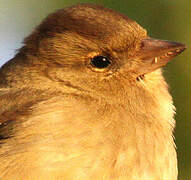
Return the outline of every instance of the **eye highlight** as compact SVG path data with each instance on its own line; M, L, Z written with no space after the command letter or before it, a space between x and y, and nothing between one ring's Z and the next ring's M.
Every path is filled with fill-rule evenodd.
M96 56L92 58L91 59L91 65L97 68L102 69L106 68L107 67L112 63L110 61L107 57L103 56Z

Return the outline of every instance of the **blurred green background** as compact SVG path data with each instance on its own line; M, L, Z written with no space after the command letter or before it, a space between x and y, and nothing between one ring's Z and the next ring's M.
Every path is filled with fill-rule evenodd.
M177 125L175 131L176 142L178 154L179 168L179 180L191 180L191 100L191 25L191 1L189 0L125 0L94 0L90 1L80 0L0 0L0 65L1 65L13 56L18 48L22 46L22 40L33 30L35 26L39 24L44 17L58 9L77 3L89 2L103 5L121 12L127 15L136 21L148 30L148 34L156 38L172 40L182 42L187 45L187 50L182 54L167 65L164 69L164 73L167 80L170 85L170 91L173 96L175 105L177 108L177 116L176 114Z

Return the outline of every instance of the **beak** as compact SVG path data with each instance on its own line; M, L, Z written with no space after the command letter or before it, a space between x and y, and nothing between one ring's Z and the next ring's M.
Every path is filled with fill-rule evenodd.
M141 43L141 49L139 50L137 55L138 57L141 61L141 66L139 71L141 76L147 73L155 70L161 67L166 65L172 58L178 55L186 49L186 47L185 45L181 43L168 41L164 40L161 40L149 38L147 39L143 39Z

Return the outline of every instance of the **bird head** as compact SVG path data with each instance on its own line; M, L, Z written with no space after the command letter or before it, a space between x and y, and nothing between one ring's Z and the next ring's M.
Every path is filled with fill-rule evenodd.
M49 79L64 86L69 86L82 92L87 92L98 96L111 98L116 97L120 99L129 94L133 88L140 89L157 87L161 86L157 83L161 78L161 74L159 69L175 56L179 54L185 49L185 45L179 43L154 39L148 36L146 30L128 17L114 11L100 6L88 4L83 4L60 10L48 16L25 41L25 46L21 49L20 53L25 53L28 57L29 61L35 65L44 72Z

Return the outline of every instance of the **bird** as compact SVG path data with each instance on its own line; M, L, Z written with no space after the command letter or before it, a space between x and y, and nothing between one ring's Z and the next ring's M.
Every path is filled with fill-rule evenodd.
M175 108L165 80L162 73L162 68L172 59L185 50L186 46L182 43L152 38L148 35L146 30L133 20L123 14L99 5L84 3L58 10L47 17L42 22L29 36L25 38L24 43L15 56L1 67L0 74L0 179L5 180L141 180L176 180L178 175L176 149L173 134L175 123Z

